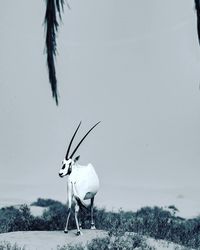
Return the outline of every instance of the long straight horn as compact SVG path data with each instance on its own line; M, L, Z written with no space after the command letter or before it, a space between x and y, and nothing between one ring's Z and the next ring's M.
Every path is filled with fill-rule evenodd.
M68 160L68 157L71 146L77 132L81 124L81 122L80 122L77 128L72 137L68 147L65 159Z
M100 122L100 121L94 125L85 135L78 144L71 155L70 158L72 158L75 153L83 141L87 136Z

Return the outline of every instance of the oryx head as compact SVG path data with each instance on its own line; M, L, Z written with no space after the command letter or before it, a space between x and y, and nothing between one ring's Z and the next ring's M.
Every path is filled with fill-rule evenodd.
M71 171L72 173L72 168L76 161L78 161L78 160L80 156L77 156L74 160L73 157L74 155L77 150L81 144L87 136L100 122L100 121L94 125L85 135L81 140L73 151L69 157L69 154L72 143L81 124L81 121L79 124L72 137L68 147L66 155L63 161L62 162L62 167L59 172L59 176L62 177L64 177L66 175L70 175Z

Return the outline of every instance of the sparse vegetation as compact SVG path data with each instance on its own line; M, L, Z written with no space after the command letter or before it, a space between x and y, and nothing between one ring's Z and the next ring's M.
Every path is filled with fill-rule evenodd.
M173 242L187 247L200 248L200 217L187 220L176 216L176 209L173 205L171 211L167 211L161 208L155 207L153 208L145 207L136 212L126 212L121 210L118 212L108 212L104 209L99 209L95 208L95 219L97 228L108 231L109 238L94 241L90 244L111 244L111 239L114 239L115 244L121 244L136 241L136 238L130 238L131 236L123 242L126 232L132 232L157 239L161 239ZM0 232L7 232L23 230L63 230L65 225L66 217L66 206L59 202L54 202L48 199L47 202L41 198L39 203L46 204L50 204L48 208L44 211L43 215L39 217L35 217L31 215L30 210L25 204L18 209L13 207L4 208L0 209ZM90 228L90 217L89 212L86 211L84 216L85 220L83 222L83 228ZM75 224L73 212L72 213L69 224L70 229L75 228ZM95 249L91 247L90 249Z
M74 246L70 245L59 247L58 246L57 250L86 250L84 249L91 250L97 250L95 249L104 250L111 250L109 249L115 250L119 250L126 249L126 250L130 249L147 250L154 250L154 248L147 245L146 240L141 236L131 234L133 235L125 235L114 237L109 237L93 239L91 242L86 245L86 247L80 244Z
M25 247L20 247L16 244L12 245L10 243L6 242L0 242L0 250L25 250Z
M58 205L62 204L61 202L53 200L54 199L46 199L38 198L37 201L34 202L30 205L33 206L48 207L54 205Z
M27 205L23 205L18 209L14 207L13 206L0 209L0 233L15 231L25 231L30 230L34 217L31 215L30 210Z

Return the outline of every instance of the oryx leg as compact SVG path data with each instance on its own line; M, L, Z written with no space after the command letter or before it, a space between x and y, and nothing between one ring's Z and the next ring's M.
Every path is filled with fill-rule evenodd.
M94 198L95 197L91 198L91 229L96 229L93 216L94 206Z
M75 206L75 218L77 229L77 235L81 235L82 234L80 230L78 219L79 206L77 203Z
M68 210L67 208L67 220L66 225L64 231L64 233L68 233L68 225L71 212L72 198L69 194L68 192L68 197L67 206Z
M67 220L66 225L64 231L64 233L68 233L68 225L71 212L71 208L72 207L68 208L67 215Z

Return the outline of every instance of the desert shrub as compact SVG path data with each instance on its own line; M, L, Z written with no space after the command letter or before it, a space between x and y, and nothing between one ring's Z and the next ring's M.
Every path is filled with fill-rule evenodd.
M75 246L68 244L69 245L65 245L61 247L59 246L58 245L57 250L85 250L85 246L84 248L82 244L76 244Z
M16 243L13 245L12 245L8 242L0 242L0 250L25 250L25 247L19 247Z
M118 250L127 249L136 249L153 250L154 248L150 246L147 245L146 241L143 236L135 234L126 234L126 233L122 236L118 236L113 238L113 240L111 237L110 248L111 249L120 249Z
M36 201L32 203L31 202L31 206L34 206L47 207L54 205L62 205L62 203L58 201L56 201L52 199L48 199L38 198L37 201Z
M95 206L94 211L94 217L96 228L108 231L110 231L114 232L114 230L120 227L121 228L125 226L125 222L131 217L130 214L130 212L125 212L121 210L118 212L106 211L104 208L98 209ZM82 224L83 224L83 228L90 228L90 222L91 224L90 215L90 210L88 209L87 211L83 212L84 220Z
M155 249L151 247L146 244L146 241L142 236L130 234L131 235L124 234L123 236L117 237L111 237L97 238L86 244L86 246L80 245L74 245L76 246L69 245L56 248L59 250L85 250L83 249L92 250L97 250L95 249L104 250L111 250L109 249L116 250L129 250L133 249L144 250L151 250Z
M11 206L12 207L8 207L0 209L0 233L6 232L17 231L26 231L31 229L32 222L34 218L31 214L30 211L30 210L27 205L21 205L18 209Z
M142 234L148 235L157 239L165 239L170 231L171 223L174 217L172 215L169 211L164 211L163 209L156 207L153 208L145 207L136 212L131 224L129 226L129 230L132 231L140 232Z
M169 207L168 205L168 209L170 209L173 215L174 215L179 211L174 205L170 205Z
M174 210L177 209L173 206L171 212L158 207L145 207L141 209L136 212L126 212L121 210L118 212L108 212L103 209L95 209L95 222L97 229L102 229L108 231L110 236L114 236L121 240L121 238L125 232L133 232L144 235L152 237L156 239L161 239L171 241L175 243L189 247L197 248L200 247L200 218L190 220L186 220L182 218L175 215ZM86 222L90 226L89 213L86 217Z
M42 217L46 223L48 230L63 230L65 225L66 220L67 210L66 206L62 205L58 205L57 204L50 206L48 210L44 211Z
M87 248L88 250L92 250L96 249L105 250L109 249L110 239L109 237L104 237L106 238L98 238L94 239L89 243L87 244Z
M200 220L199 218L188 220L175 216L174 214L157 207L152 208L143 208L136 212L135 216L131 223L130 230L139 233L150 236L156 239L162 239L174 242L175 243L189 247L197 248L200 247Z
M32 221L32 223L30 229L30 230L35 231L42 231L49 230L49 226L47 220L46 222L45 218L38 216L36 216Z
M49 230L64 230L67 218L67 208L65 205L61 204L55 204L53 205L52 205L43 213L42 217L46 224L46 226L48 229ZM76 226L74 216L74 209L72 209L69 224L69 229L75 228Z

